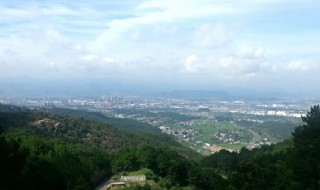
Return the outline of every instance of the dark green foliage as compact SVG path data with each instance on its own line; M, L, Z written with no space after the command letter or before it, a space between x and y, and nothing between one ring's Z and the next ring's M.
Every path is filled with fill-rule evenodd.
M222 177L216 173L213 169L209 168L193 167L188 172L188 182L198 188L195 189L224 189L224 188L226 184Z
M1 178L0 189L14 189L18 188L29 189L72 189L78 186L87 187L86 189L90 189L104 177L111 175L111 168L109 156L107 153L95 148L90 148L80 145L67 145L57 141L52 141L35 137L24 137L19 140L10 139L6 140L1 138L1 163L0 167Z
M236 173L231 176L231 181L234 186L238 189L295 189L296 185L293 180L294 176L292 172L285 161L281 160L283 155L275 155L277 156L266 154L260 154L256 157L248 160L241 161L236 169Z
M209 167L221 169L225 171L231 171L235 169L238 163L238 157L237 153L233 152L232 153L226 150L222 150L217 153L204 158L202 162L203 165L207 167Z
M140 168L140 164L138 161L138 159L133 149L131 150L125 150L117 154L115 159L113 159L112 166L114 172L117 173L123 171L134 171L139 169Z
M154 127L148 124L136 121L135 120L125 119L112 118L107 116L102 113L96 112L90 112L79 110L74 110L59 108L44 108L43 111L50 113L51 113L62 116L67 116L81 118L81 117L89 120L93 120L103 122L115 126L117 129L136 134L159 134L162 132L156 127Z
M256 129L260 129L265 131L272 135L274 137L278 139L282 139L290 137L291 134L295 127L296 127L296 123L288 121L281 121L283 122L275 121L267 121L263 123L258 125L256 128ZM254 128L253 129L254 131Z
M238 164L234 174L231 175L231 184L237 189L316 189L320 189L320 111L319 106L314 106L302 120L302 121L306 123L296 128L293 134L293 147L290 143L292 141L288 141L279 144L250 151L243 149L239 155L239 164Z
M180 155L197 155L176 142L172 138L165 135L153 135L137 136L120 131L108 124L79 117L58 116L38 111L34 111L26 109L14 110L10 108L3 106L3 112L0 112L0 125L3 126L0 142L1 163L0 164L0 189L15 189L19 188L36 189L45 189L46 184L50 185L49 189L88 189L92 188L100 181L111 175L113 165L113 171L131 171L143 168L151 168L155 173L151 172L154 179L157 180L159 176L169 177L172 183L185 184L186 178L181 179L180 171L186 174L186 169L187 165L178 161L187 159ZM110 154L113 154L112 165L110 161ZM152 159L157 155L156 162ZM163 150L165 146L168 150ZM172 163L167 161L172 159Z
M134 171L142 169L149 180L153 180L164 188L171 189L233 189L310 189L319 190L320 181L320 106L313 106L307 116L302 118L304 124L296 128L292 138L276 145L264 146L258 149L249 150L245 148L241 149L240 153L231 153L225 150L210 156L201 157L175 142L171 137L153 134L137 136L120 131L105 123L86 119L79 117L59 116L37 111L32 111L15 107L10 108L0 105L0 189L93 189L100 181L109 177L113 174ZM147 183L143 186L133 185L124 189L148 190L153 188ZM46 122L34 124L40 120L44 120Z
M132 186L124 188L122 189L125 190L151 190L151 186L148 184L146 184L142 186L140 185Z
M17 178L24 167L27 158L29 154L29 152L20 148L20 143L17 141L8 141L1 136L0 137L0 189L10 188L13 189L18 189L19 185L23 182L23 178Z
M298 180L302 182L303 188L308 189L320 189L320 109L319 105L310 108L312 109L307 113L306 117L301 117L304 124L296 128L296 129L293 133L294 148L295 154L293 167L296 174Z
M191 165L190 161L175 152L162 149L163 148L155 148L151 146L142 146L135 149L125 150L118 153L114 158L112 162L113 164L113 169L115 173L123 171L133 171L138 170L143 168L147 168L151 170L158 176L166 179L166 185L170 186L175 185L182 185L182 186L187 184L187 172ZM156 176L152 177L156 180L158 180Z
M171 149L180 153L187 157L196 157L200 155L186 147L184 147L180 144L171 136L162 134L159 129L148 124L139 122L133 120L112 118L106 116L101 113L93 112L87 112L79 110L71 110L59 108L52 108L50 109L46 109L40 110L52 115L52 113L57 114L63 119L62 123L70 123L67 127L68 131L68 135L64 135L64 140L66 139L77 141L84 139L88 143L101 146L109 150L119 150L123 148L132 148L138 145L148 145L156 147L163 147ZM89 131L91 138L85 138Z

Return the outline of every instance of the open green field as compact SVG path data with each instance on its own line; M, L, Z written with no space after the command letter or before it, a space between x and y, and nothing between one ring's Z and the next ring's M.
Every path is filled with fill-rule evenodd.
M166 133L176 136L179 141L201 152L205 152L212 149L212 147L219 147L239 151L242 147L253 148L266 144L271 144L280 142L289 137L295 128L301 124L301 118L294 118L279 116L270 116L252 115L239 113L223 112L217 112L206 110L205 112L194 110L190 111L181 109L118 109L113 111L119 114L125 115L132 119L136 119L140 121L152 124L156 127L164 126L172 131ZM197 132L192 134L188 130L194 130Z

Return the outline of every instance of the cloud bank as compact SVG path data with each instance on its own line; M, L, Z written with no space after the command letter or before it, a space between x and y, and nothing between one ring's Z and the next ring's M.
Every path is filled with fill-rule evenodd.
M0 70L1 80L12 77L26 76L40 79L45 78L98 78L112 80L123 78L139 82L148 81L183 84L191 81L195 84L213 84L236 85L259 87L263 86L268 87L293 88L317 86L319 82L320 29L318 21L320 20L320 3L316 1L269 1L265 0L255 1L198 1L194 0L186 1L176 0L164 1L156 0L128 2L124 1L109 2L91 1L64 2L60 1L14 1L0 1ZM320 87L314 87L314 91L320 92Z

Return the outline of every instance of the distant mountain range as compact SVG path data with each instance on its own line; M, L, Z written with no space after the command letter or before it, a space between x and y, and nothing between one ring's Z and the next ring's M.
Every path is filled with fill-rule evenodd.
M231 99L235 97L235 96L232 95L225 91L220 90L218 91L210 91L192 90L174 90L172 91L166 92L162 92L155 94L158 96L164 98L168 98L187 99Z
M96 80L67 80L45 81L41 81L28 78L18 78L20 79L8 80L0 80L0 96L27 97L33 97L37 98L46 97L82 97L86 98L91 97L98 97L106 95L109 96L140 96L153 97L172 98L195 99L252 99L266 99L301 98L306 96L299 94L289 93L283 90L279 89L260 90L256 89L239 87L222 87L218 85L210 87L181 87L172 85L172 86L164 84L139 84L128 81L118 81Z

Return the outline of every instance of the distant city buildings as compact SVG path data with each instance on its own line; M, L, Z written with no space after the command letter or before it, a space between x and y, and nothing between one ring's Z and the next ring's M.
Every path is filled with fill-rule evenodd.
M73 109L83 109L93 111L104 111L112 109L122 109L126 108L131 109L167 109L181 110L181 112L190 112L184 114L192 114L196 116L210 116L209 112L224 112L245 114L262 116L266 115L271 116L296 117L303 117L312 104L313 103L297 102L281 104L275 103L266 103L254 101L249 101L245 102L240 100L230 101L225 101L209 100L203 101L197 100L177 99L155 98L150 98L131 96L126 97L104 96L96 99L74 98L22 98L0 97L0 103L5 104L11 104L19 106L24 106L32 108L51 107L57 107ZM122 118L127 117L120 114L113 114L114 117ZM181 123L181 125L189 125L185 124Z

